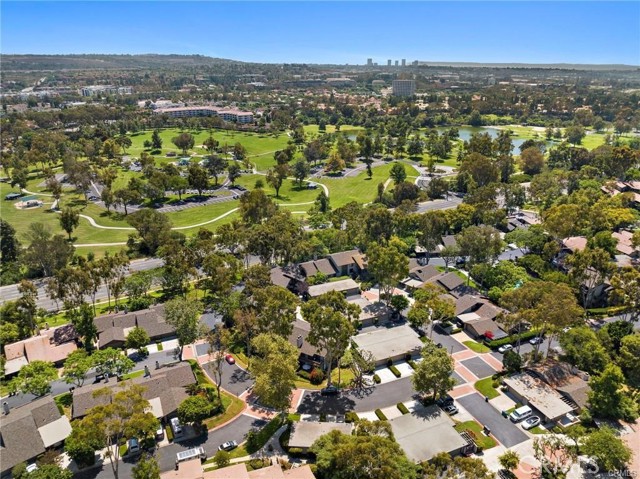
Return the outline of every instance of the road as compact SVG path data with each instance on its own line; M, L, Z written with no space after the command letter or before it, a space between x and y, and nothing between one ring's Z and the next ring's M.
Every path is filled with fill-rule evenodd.
M147 365L152 373L155 369L156 360L161 365L171 363L177 360L173 351L162 351L150 354L146 359L136 362L133 371L142 370ZM19 393L14 396L2 398L2 402L7 402L7 405L11 408L19 407L36 399L35 395ZM73 385L67 383L62 380L56 380L51 383L51 394L54 396L68 392ZM96 374L94 370L87 374L87 378L84 384L90 384L94 382Z
M42 308L48 311L56 311L60 309L59 305L54 301L50 299L46 293L46 278L34 281L38 291L38 297L36 303L37 307ZM163 266L163 260L158 258L149 258L145 259L131 261L129 268L129 273L140 271L144 271L157 268ZM18 284L0 287L0 304L18 299L21 295L18 291ZM96 297L97 300L102 300L107 298L107 288L103 285L97 290ZM91 303L91 297L87 295L87 301Z
M205 449L208 457L212 457L217 451L219 445L232 439L239 443L243 441L247 432L253 429L257 430L265 425L266 421L243 414L230 423L214 431L210 431L205 435L186 441L179 441L156 450L155 455L162 472L166 472L175 468L176 454L181 451L201 446ZM74 475L79 479L112 479L113 475L108 460L103 467L96 467ZM124 458L119 467L119 477L128 478L133 477L132 470L136 462L137 458Z

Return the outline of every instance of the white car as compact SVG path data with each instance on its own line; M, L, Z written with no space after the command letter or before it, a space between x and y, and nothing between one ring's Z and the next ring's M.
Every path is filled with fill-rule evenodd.
M522 426L523 429L528 430L533 428L540 424L541 420L540 417L536 416L532 416L523 421Z
M513 345L509 344L507 344L498 348L498 352L503 354L513 349Z
M537 336L529 340L529 342L531 345L535 345L540 344L543 342L543 338L539 336Z

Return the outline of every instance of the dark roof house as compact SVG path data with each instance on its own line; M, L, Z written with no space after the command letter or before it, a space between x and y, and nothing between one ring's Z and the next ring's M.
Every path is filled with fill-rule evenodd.
M170 324L166 323L164 312L164 305L161 304L147 309L128 313L117 313L101 316L94 319L94 323L97 327L99 343L101 348L110 347L122 347L130 330L135 327L139 327L145 330L148 334L151 340L156 340L168 337L175 334L175 329Z

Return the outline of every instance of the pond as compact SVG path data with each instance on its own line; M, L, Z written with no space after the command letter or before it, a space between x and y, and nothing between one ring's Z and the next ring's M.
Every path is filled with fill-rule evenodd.
M463 141L468 141L474 133L488 133L493 140L498 137L500 130L499 128L489 126L487 127L458 127L459 139ZM513 152L516 156L520 154L520 146L527 140L525 139L512 136L511 139L513 146ZM440 134L444 131L448 131L450 127L437 127L436 129ZM545 142L548 147L554 143L551 142Z

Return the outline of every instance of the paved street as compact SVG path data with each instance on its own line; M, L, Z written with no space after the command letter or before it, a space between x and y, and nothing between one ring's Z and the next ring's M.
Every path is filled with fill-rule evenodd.
M175 465L176 453L198 446L204 447L208 457L212 457L217 451L219 445L227 441L235 440L239 443L243 441L247 432L252 429L258 429L265 425L266 421L243 414L229 424L198 438L182 442L177 442L157 450L155 454L162 472L174 469ZM79 473L75 477L79 479L113 479L113 474L108 461L102 468L98 467ZM135 464L135 460L126 459L120 464L119 477L128 478L132 477L132 469Z
M492 405L486 402L482 396L476 393L473 393L462 397L456 400L484 426L489 427L491 434L501 442L505 447L512 447L529 439L527 435L522 431L520 427L512 423L508 418L504 418Z
M46 278L33 281L38 290L38 297L36 303L37 307L42 308L48 311L56 311L60 309L61 305L50 299L46 293ZM130 263L129 272L143 271L157 268L163 266L163 260L158 258L146 258L148 259L135 260ZM18 284L0 287L0 304L18 299L21 295L18 291ZM96 300L100 301L107 298L107 289L103 284L98 290L96 294ZM87 302L91 303L91 296L86 297Z

